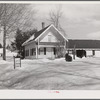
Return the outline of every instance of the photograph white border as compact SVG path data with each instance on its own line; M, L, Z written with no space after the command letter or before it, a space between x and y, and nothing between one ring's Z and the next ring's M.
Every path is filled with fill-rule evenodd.
M100 99L100 90L0 90L0 99ZM47 3L52 4L100 4L100 1L0 1L0 3L18 3L22 4L29 3L38 4L36 3L41 4L49 4Z

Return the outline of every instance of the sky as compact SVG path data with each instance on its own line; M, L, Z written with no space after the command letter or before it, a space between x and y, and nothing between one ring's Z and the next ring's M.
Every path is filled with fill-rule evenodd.
M62 16L60 20L60 23L62 27L65 31L68 37L68 39L98 39L99 41L100 37L100 2L98 3L86 3L88 2L82 3L55 3L57 2L53 3L48 3L49 2L45 3L38 3L32 4L30 5L30 9L36 9L36 16L35 14L36 19L35 22L33 21L34 24L32 28L36 27L39 31L42 28L41 25L42 22L45 22L45 26L49 25L51 23L48 21L49 15L49 13L52 9L52 11L56 11L58 6L59 7L60 7L62 12ZM0 39L1 42L3 40L1 39Z
M49 11L53 10L54 12L57 8L57 6L60 6L61 8L61 10L63 14L62 15L62 19L61 17L60 22L62 27L65 31L68 37L68 38L73 39L100 39L100 3L98 4L88 4L77 3L73 4L37 4L36 6L39 12L38 11L39 15L39 19L41 19L41 20L46 22L44 23L48 25L48 22L43 19L48 19ZM39 25L39 22L38 23Z

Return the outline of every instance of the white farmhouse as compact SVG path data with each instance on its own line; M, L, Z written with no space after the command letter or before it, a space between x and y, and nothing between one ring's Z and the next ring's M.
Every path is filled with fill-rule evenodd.
M67 46L66 45L66 41L68 41L66 37L52 24L46 27L45 28L45 23L42 23L42 29L34 34L32 35L34 36L32 36L21 45L24 46L25 50L25 58L31 59L38 58L54 58L64 56L65 51Z

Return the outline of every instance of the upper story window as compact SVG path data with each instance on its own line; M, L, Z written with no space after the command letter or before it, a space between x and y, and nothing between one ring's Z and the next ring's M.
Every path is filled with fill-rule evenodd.
M49 34L48 37L48 42L51 42L51 34Z

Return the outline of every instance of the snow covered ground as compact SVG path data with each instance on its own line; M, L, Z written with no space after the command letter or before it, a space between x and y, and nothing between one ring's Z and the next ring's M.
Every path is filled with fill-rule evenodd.
M37 59L31 60L25 59L20 62L22 63L21 67L16 67L15 71L14 69L13 58L11 57L8 59L12 59L6 61L0 60L0 89L22 89L43 90L89 90L91 89L100 90L100 57L89 57L80 59L76 57L76 59L71 62L66 62L64 58L57 59L53 60L45 59Z

